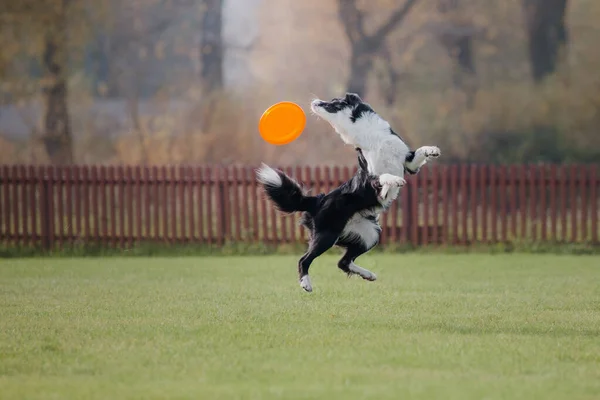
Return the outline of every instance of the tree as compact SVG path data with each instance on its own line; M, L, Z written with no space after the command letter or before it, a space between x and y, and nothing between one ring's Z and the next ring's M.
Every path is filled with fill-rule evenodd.
M68 102L68 85L69 67L74 63L73 48L84 44L91 15L100 15L103 2L96 2L91 10L89 2L82 0L24 0L20 1L0 0L0 15L2 19L2 29L9 34L0 36L0 45L5 49L10 49L0 61L0 69L4 74L1 78L7 79L12 73L24 75L14 60L37 60L42 72L41 82L36 85L43 97L44 113L41 139L50 160L54 164L67 164L73 162L73 144Z
M476 75L476 67L474 57L473 40L476 32L474 26L465 15L465 10L461 9L459 0L438 0L437 6L438 10L445 20L445 24L441 26L438 32L438 39L444 48L456 67L457 71L454 76L454 85L461 86L463 75Z
M141 100L156 92L163 84L160 79L152 79L153 75L149 69L162 61L158 54L162 54L157 49L167 47L166 40L163 36L167 30L177 23L181 15L189 11L191 4L186 0L169 1L165 0L132 0L114 6L118 16L115 22L115 29L110 38L108 52L105 56L111 58L111 66L113 71L116 91L127 100L127 107L132 129L137 139L140 152L140 162L146 164L149 158L148 151L145 141L147 136L146 128L142 120L140 109Z
M377 54L384 50L385 40L390 33L406 18L412 8L417 2L417 0L405 0L404 4L390 15L389 19L380 26L371 34L367 33L364 25L365 13L357 6L357 0L338 0L338 15L350 44L351 49L350 62L350 72L346 86L347 90L365 96L367 78Z
M67 75L68 62L67 11L70 0L58 0L54 6L55 13L45 33L42 61L44 76L44 82L43 91L45 99L45 110L43 142L50 160L54 164L69 164L73 162L72 134L67 100L68 98Z
M202 30L200 47L201 69L201 76L204 88L209 94L224 87L223 66L224 49L222 31L222 22L223 0L203 0Z
M452 64L452 83L454 87L462 91L467 97L468 106L472 107L478 87L477 80L477 69L475 61L475 40L477 36L482 34L484 30L477 27L473 22L472 7L463 0L437 0L437 9L443 20L431 25L434 34L437 40L444 49Z
M202 91L202 99L200 105L200 125L203 132L210 131L213 120L213 116L217 106L217 100L216 95L221 92L224 86L224 47L222 29L223 0L202 0L202 19L200 45L199 51L200 65L200 84Z
M568 44L568 34L565 20L566 16L567 0L523 0L523 8L525 16L529 55L532 77L535 82L540 82L548 75L553 73L556 69L558 62L560 50Z

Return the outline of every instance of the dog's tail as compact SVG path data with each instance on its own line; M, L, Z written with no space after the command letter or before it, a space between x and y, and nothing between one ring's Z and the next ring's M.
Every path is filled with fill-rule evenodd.
M263 187L267 195L280 211L287 213L300 212L307 212L310 214L315 214L318 208L319 198L312 196L307 196L304 192L302 188L298 183L281 171L276 170L263 163L257 171L257 180Z

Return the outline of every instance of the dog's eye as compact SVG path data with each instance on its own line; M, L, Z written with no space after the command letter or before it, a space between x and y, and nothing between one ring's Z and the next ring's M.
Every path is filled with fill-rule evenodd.
M361 102L361 101L360 97L356 94L352 93L347 93L345 97L345 101L349 104L356 104Z

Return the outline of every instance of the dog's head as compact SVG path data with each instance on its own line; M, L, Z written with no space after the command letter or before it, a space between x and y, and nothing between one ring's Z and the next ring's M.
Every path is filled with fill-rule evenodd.
M311 102L311 108L312 112L329 123L342 138L347 143L359 146L357 138L360 135L366 135L370 132L381 127L385 127L389 128L389 124L382 120L369 104L365 103L357 94L352 93L348 93L342 98L335 98L329 101L316 99Z
M343 128L344 126L354 124L357 120L361 118L366 114L370 113L375 114L374 110L356 94L352 93L348 93L342 98L335 98L329 101L317 99L313 100L311 104L311 109L315 114L324 119L336 128L337 127Z

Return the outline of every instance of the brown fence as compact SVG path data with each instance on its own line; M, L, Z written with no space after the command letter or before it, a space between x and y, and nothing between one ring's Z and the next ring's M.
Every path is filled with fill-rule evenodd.
M297 217L280 215L264 197L255 180L254 168L209 166L195 167L110 167L83 166L61 167L3 166L0 170L0 240L4 242L40 245L49 248L75 242L96 242L110 246L129 246L138 241L150 241L221 244L227 241L247 241L286 243L306 240L306 232L297 223ZM600 182L594 165L493 166L477 165L427 165L417 176L407 176L408 183L395 203L382 217L382 243L415 244L467 244L519 241L598 242L598 187ZM312 189L312 193L330 190L351 176L354 170L335 167L298 167L283 169Z

